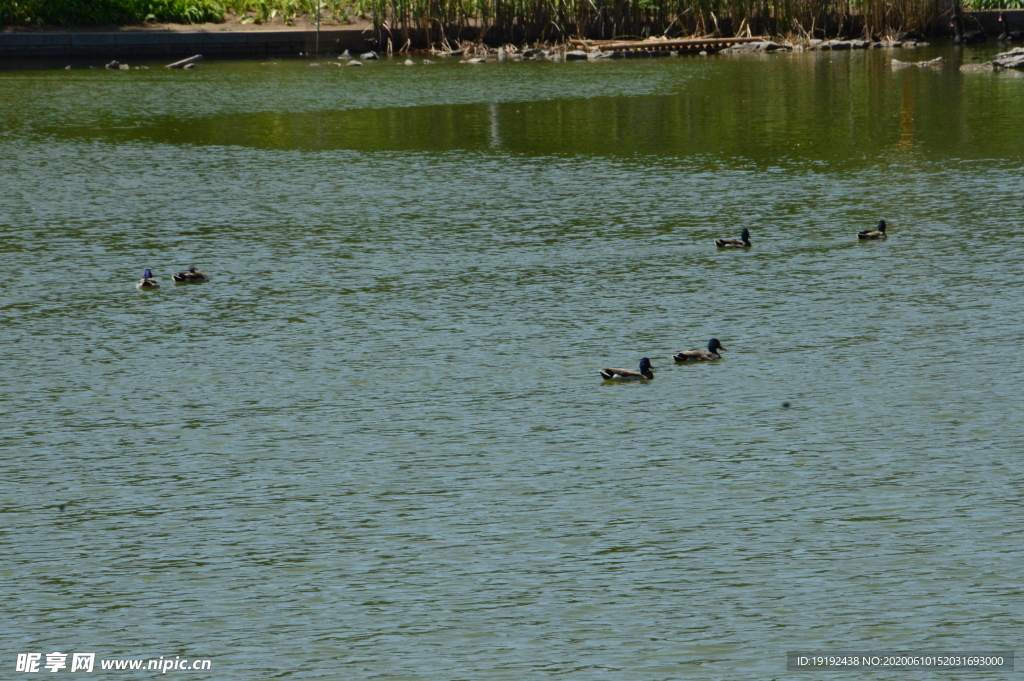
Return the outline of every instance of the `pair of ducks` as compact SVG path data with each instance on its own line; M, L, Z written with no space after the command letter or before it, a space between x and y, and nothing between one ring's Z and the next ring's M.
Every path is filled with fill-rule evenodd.
M640 362L639 371L620 368L603 368L599 372L604 380L632 381L637 380L652 380L654 376L649 358L643 357ZM677 362L704 361L713 361L721 358L719 351L726 350L717 338L711 338L706 349L696 349L683 351L673 355L673 359Z
M180 272L172 276L174 283L202 283L210 281L210 277L199 271L194 265L189 267L187 271ZM142 279L136 284L136 288L140 290L150 290L159 288L159 282L154 278L150 269L146 269Z
M748 248L752 245L750 238L749 229L743 228L740 239L719 239L714 242L717 248ZM858 233L858 238L864 240L884 239L887 237L885 220L880 220L875 230L866 230Z

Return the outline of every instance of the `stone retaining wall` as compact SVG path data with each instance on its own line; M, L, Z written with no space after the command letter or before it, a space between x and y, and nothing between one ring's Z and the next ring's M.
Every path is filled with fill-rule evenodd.
M301 30L289 31L188 32L144 31L61 33L0 33L0 59L70 58L183 58L197 53L209 57L258 57L295 55L314 52L316 45L316 31ZM320 52L364 51L373 47L374 33L350 29L321 29L320 34Z

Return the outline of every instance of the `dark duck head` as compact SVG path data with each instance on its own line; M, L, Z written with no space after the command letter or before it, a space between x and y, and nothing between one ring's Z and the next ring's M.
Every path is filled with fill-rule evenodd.
M643 357L640 362L639 367L639 372L647 378L653 378L653 374L651 364L649 358Z
M153 277L152 273L150 269L145 269L143 278L146 279L150 279Z
M718 350L727 350L721 344L718 338L711 338L708 343L708 350L713 353L717 353Z

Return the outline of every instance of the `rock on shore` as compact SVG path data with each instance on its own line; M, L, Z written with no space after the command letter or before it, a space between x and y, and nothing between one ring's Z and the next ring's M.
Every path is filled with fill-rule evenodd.
M921 42L914 40L899 40L874 42L866 40L843 40L837 39L829 40L811 39L804 49L811 51L836 51L876 48L914 48L927 46L928 42Z

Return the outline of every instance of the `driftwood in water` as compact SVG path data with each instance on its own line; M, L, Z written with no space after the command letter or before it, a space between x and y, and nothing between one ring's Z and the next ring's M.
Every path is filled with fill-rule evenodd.
M165 68L183 68L187 65L203 60L203 57L200 53L191 57L166 65Z
M697 52L701 50L710 51L717 51L734 46L749 43L758 43L767 41L762 37L734 37L732 38L706 38L627 40L586 40L574 39L569 41L570 45L577 49L590 52L596 48L605 51L662 51Z

